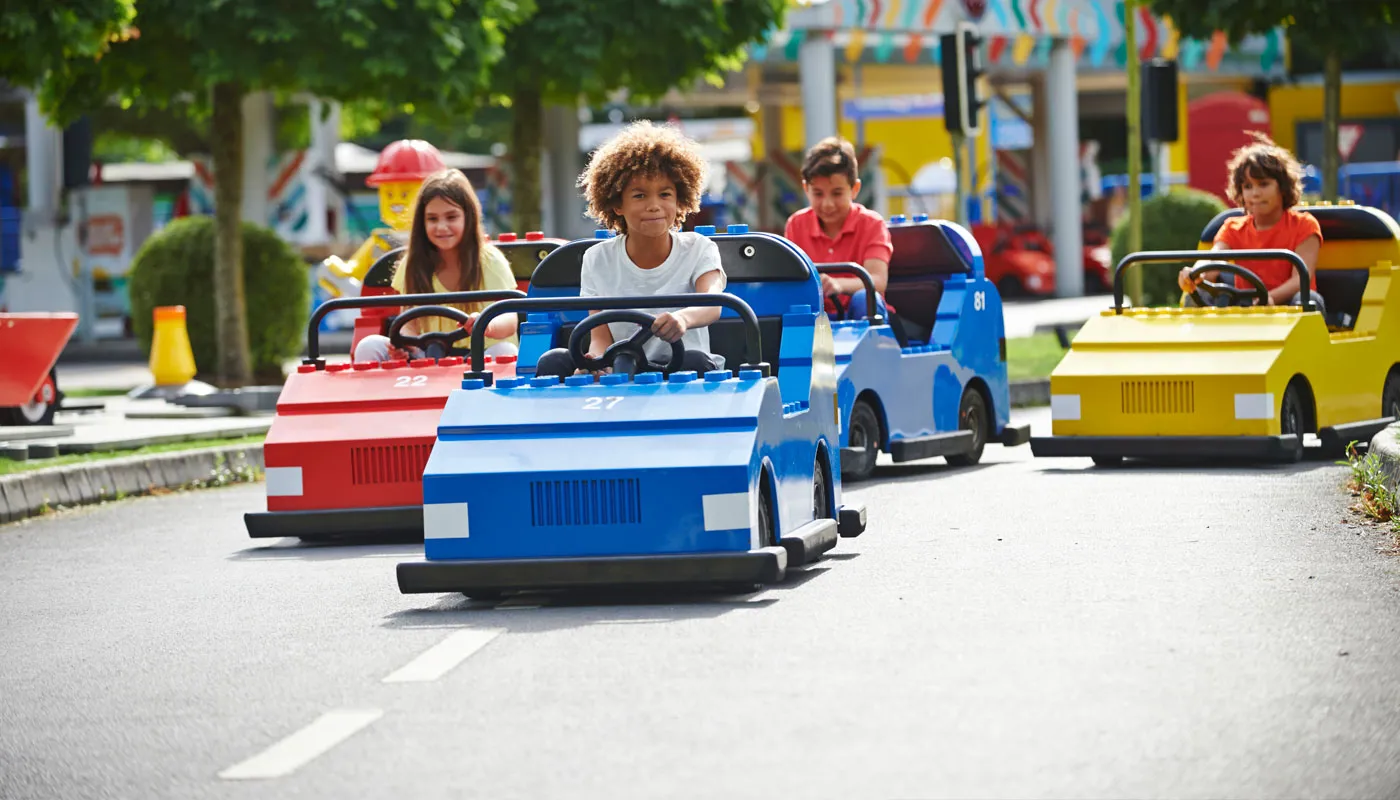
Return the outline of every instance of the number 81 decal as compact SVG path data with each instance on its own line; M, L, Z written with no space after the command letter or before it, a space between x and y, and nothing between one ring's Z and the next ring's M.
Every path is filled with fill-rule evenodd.
M986 307L986 293L983 291L978 291L974 293L974 311L983 311Z

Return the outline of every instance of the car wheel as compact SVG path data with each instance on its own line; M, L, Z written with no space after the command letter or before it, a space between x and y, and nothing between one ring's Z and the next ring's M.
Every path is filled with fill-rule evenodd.
M1097 466L1107 468L1120 466L1123 461L1123 456L1093 456L1092 461Z
M1392 417L1400 421L1400 367L1393 368L1385 380L1382 396L1382 416Z
M814 478L813 511L814 519L833 519L831 508L831 491L829 474L821 458L819 456L814 467Z
M849 447L864 451L842 459L842 477L846 480L857 481L866 479L873 473L880 447L880 427L878 418L872 406L866 400L858 400L853 407L849 423Z
M1303 405L1297 385L1289 385L1285 392L1281 405L1280 414L1280 425L1281 433L1285 435L1294 434L1301 438L1304 434L1306 425Z
M55 373L51 371L34 396L28 403L17 407L0 409L0 424L9 425L51 425L60 402Z
M761 479L758 514L759 536L759 547L775 546L778 541L774 518L772 496L766 474Z
M469 590L462 593L464 597L470 600L486 602L498 601L504 597L504 590L482 590Z
M986 444L989 424L986 404L980 392L973 388L969 388L964 391L959 410L959 429L971 431L973 435L973 446L968 452L944 457L948 464L956 466L971 466L977 464L982 456Z

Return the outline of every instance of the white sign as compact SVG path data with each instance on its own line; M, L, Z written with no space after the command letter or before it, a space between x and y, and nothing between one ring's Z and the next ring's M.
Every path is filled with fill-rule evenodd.
M1349 160L1351 155L1364 132L1364 127L1359 124L1341 124L1338 129L1338 146L1341 157L1344 161Z

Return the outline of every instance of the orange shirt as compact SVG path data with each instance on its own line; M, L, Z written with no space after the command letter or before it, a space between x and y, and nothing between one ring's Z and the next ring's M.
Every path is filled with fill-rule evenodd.
M1215 243L1224 243L1230 250L1279 249L1296 250L1309 236L1317 236L1321 242L1320 225L1314 216L1307 212L1288 209L1278 223L1263 231L1255 227L1253 218L1249 214L1226 219L1215 238ZM1269 291L1288 281L1294 275L1295 267L1292 263L1282 260L1259 261L1255 260L1239 260L1239 265L1257 274ZM1236 287L1245 288L1249 285L1243 278L1236 276ZM1311 269L1311 287L1316 289L1316 271Z

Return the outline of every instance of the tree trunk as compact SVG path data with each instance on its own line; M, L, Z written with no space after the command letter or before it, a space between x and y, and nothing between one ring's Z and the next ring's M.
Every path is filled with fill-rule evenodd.
M1128 175L1128 252L1134 253L1142 250L1142 202L1141 181L1142 163L1140 60L1136 39L1137 0L1126 0L1124 11L1124 33L1127 58L1127 81L1126 104ZM1144 268L1140 265L1126 274L1126 290L1134 306L1144 306Z
M243 120L242 109L243 89L235 83L220 83L214 86L211 126L211 151L215 180L215 257L213 286L215 297L217 361L214 371L216 384L226 387L248 386L251 376L243 272L243 250L241 232Z
M1338 175L1340 163L1339 140L1339 125L1341 113L1341 59L1339 53L1333 50L1327 53L1324 59L1324 96L1322 173L1321 186L1322 199L1335 202L1338 197Z
M512 225L517 232L541 230L541 185L540 164L541 158L543 105L540 91L535 86L515 92L513 99L511 142L511 157L513 169L512 192Z

